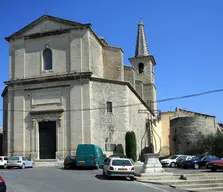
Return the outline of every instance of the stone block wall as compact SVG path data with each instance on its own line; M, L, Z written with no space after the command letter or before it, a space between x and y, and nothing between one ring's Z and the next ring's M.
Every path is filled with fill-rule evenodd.
M107 154L111 153L111 151L105 151L105 143L116 144L121 144L124 148L124 137L126 132L126 128L128 124L127 119L127 113L128 113L126 105L127 105L127 101L126 86L120 85L116 85L108 83L100 82L90 82L91 92L91 116L92 122L91 123L92 129L92 143L98 144L102 149ZM112 112L107 112L107 102L112 102Z
M135 83L135 89L139 96L144 99L144 93L143 90L144 92L143 87L143 83L140 81L136 80Z
M131 84L134 89L135 87L135 71L133 67L128 66L124 66L124 79L125 81L130 83Z
M138 98L129 88L127 85L123 85L101 82L95 82L93 81L90 83L91 87L91 116L92 120L91 122L92 138L92 142L101 146L104 152L109 155L113 152L111 151L106 151L105 144L112 144L121 145L125 151L125 135L127 131L133 131L136 133L137 143L137 154L139 155L142 147L146 145L145 141L147 138L145 137L143 138L146 128L146 122L147 114L139 114L137 110L141 109L145 110L145 107ZM107 107L106 105L107 101L112 102L113 107L112 112L107 112Z
M105 79L114 80L124 81L124 72L123 57L123 53L120 48L110 47L111 46L106 46L104 47L103 48L103 58L104 70L104 74L103 78Z
M197 140L197 137L199 137L200 133L205 134L214 133L217 131L214 118L205 118L205 116L187 116L183 117L178 117L170 120L170 140L171 154L186 154L189 150L192 143Z

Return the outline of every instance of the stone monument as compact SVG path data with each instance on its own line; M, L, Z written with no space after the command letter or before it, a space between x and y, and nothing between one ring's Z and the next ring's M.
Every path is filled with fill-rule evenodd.
M164 169L163 169L161 164L158 158L159 154L157 153L148 153L144 154L144 156L145 159L144 164L143 164L141 173L144 174L159 173L163 173L164 171Z

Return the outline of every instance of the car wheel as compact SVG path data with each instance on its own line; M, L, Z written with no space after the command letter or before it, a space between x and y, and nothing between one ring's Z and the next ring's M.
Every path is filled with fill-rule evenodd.
M97 164L95 168L97 171L99 169L99 165Z
M211 168L212 173L213 172L216 172L218 170L215 168Z
M104 170L103 172L103 176L105 176L106 175Z
M6 163L5 165L4 163L4 169L8 168L7 167Z
M110 173L107 173L107 177L110 181L111 178Z
M174 168L175 167L175 163L173 161L170 165L171 168Z
M199 169L199 164L195 163L194 165L194 169Z
M25 164L22 164L22 167L20 168L25 169Z
M134 177L130 177L130 180L133 181L134 181Z

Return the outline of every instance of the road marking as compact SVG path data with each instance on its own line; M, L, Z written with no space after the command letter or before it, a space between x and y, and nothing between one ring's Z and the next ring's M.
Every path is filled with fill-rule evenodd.
M137 182L139 183L148 187L149 187L153 188L162 192L169 192L169 191L162 189L159 188L152 185L148 183Z

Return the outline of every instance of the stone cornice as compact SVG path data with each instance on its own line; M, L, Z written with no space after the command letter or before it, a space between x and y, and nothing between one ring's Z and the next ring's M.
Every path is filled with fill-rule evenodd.
M49 109L45 110L39 109L34 109L30 110L30 113L33 114L38 114L45 113L43 114L54 113L60 113L64 112L64 109L62 108L57 108L53 109Z
M91 26L91 24L90 23L86 24L84 24L68 20L52 16L48 15L44 15L40 17L34 21L24 27L18 31L14 33L8 37L4 38L8 41L9 41L14 38L19 38L17 37L22 36L23 33L28 30L35 26L42 21L47 19L53 21L59 22L72 26L70 27L81 26Z
M131 70L135 71L134 67L130 66L128 66L124 65L124 69L127 70Z
M8 91L8 86L6 86L3 91L1 95L3 98L4 96Z
M149 55L147 56L141 56L130 58L129 59L130 63L131 62L138 60L142 60L140 61L147 60L151 60L152 63L155 67L156 63L156 62L153 56L154 55Z
M54 30L40 33L36 33L28 35L25 35L24 38L27 39L31 39L43 37L47 36L56 35L67 33L68 33L72 30L77 29L81 29L88 28L88 26L77 26L75 27L74 27L67 29Z
M4 83L9 86L10 85L23 85L32 84L36 84L44 82L53 82L57 81L72 80L85 78L89 78L92 74L92 72L75 72L71 73L63 74L44 76L29 78L21 79L17 79L6 81Z
M129 87L129 88L136 96L147 109L154 117L155 115L153 111L140 96L132 86L129 82L113 80L106 79L94 77L92 77L92 72L81 72L79 73L61 74L56 75L39 77L22 79L12 80L11 80L4 82L7 86L4 90L2 94L2 97L5 97L4 96L7 91L7 87L10 86L19 85L36 84L44 82L46 83L49 82L61 81L68 80L89 79L90 81L94 81L114 84L125 85Z

